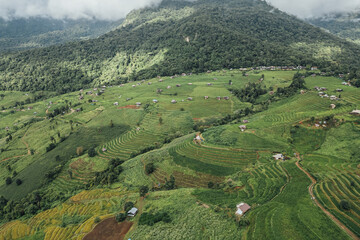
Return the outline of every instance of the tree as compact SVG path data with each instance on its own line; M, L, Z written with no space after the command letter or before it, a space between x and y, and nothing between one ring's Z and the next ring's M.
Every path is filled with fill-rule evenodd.
M74 178L73 177L73 173L71 169L69 169L68 172L70 179Z
M126 219L127 215L126 213L118 213L115 217L116 221L118 222L122 222Z
M110 126L111 128L114 127L113 121L111 119L110 121Z
M351 207L350 203L346 200L341 200L340 203L340 208L347 211L351 209Z
M94 219L94 223L99 223L101 220L99 216L98 216Z
M16 182L16 183L18 186L22 184L22 180L21 179L17 179Z
M141 186L139 190L140 196L143 197L148 193L149 189L147 186Z
M133 208L134 207L134 203L132 202L126 202L124 206L124 211L127 212Z
M90 147L88 151L88 155L89 157L93 157L97 155L96 154L95 147L93 146L91 147Z
M214 183L210 181L209 183L208 181L208 188L213 188L214 187Z
M145 170L146 174L150 174L154 172L155 171L155 167L153 163L149 163L145 166Z
M161 125L163 122L163 120L161 116L159 119L159 124Z
M5 183L6 181L6 185L10 185L12 183L12 179L9 177L7 177Z

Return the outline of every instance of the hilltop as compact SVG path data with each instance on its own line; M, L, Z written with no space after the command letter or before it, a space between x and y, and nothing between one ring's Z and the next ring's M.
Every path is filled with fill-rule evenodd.
M360 47L286 14L268 5L263 1L244 0L208 1L203 0L192 2L166 0L156 7L133 11L128 15L121 28L95 39L6 55L0 59L0 89L7 90L35 91L42 90L64 93L102 84L115 83L151 78L159 75L168 76L185 72L202 72L224 68L235 68L266 65L285 66L293 65L316 66L325 70L339 70L347 73L351 67L359 65Z

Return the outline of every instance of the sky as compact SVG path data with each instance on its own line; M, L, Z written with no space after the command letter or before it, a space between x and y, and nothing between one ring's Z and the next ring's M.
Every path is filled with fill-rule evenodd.
M131 10L157 4L162 0L0 0L0 17L6 19L26 17L51 17L57 19L61 19L68 18L72 19L87 18L96 18L102 20L117 20L126 16ZM292 14L302 18L317 16L336 11L350 11L360 7L360 0L265 0L281 10Z

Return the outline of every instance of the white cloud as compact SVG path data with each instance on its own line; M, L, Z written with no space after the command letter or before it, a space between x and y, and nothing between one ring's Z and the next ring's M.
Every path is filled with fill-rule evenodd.
M105 20L117 20L126 16L131 10L160 3L162 0L0 0L0 17L7 19L14 17L33 17L37 16L50 17L58 19L71 18L71 19L86 18L95 18ZM265 0L279 9L301 17L319 16L325 13L336 11L350 11L360 7L360 0Z
M265 0L269 3L283 11L287 12L300 17L304 18L318 16L333 12L347 12L355 10L360 8L360 0Z
M0 0L0 17L6 19L13 18L42 16L43 17L51 17L57 19L61 19L68 18L72 19L85 18L95 18L103 20L117 20L126 16L131 10L148 6L161 2L161 0L87 0Z

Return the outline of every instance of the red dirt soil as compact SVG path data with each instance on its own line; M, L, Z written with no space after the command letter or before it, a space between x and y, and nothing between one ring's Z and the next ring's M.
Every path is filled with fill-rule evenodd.
M128 105L126 106L120 107L117 109L138 109L141 108L135 105Z
M83 240L123 240L125 236L132 226L134 224L131 222L125 221L119 224L115 219L115 217L111 217L113 218L106 219L97 225L96 226L93 230L84 237Z

